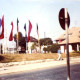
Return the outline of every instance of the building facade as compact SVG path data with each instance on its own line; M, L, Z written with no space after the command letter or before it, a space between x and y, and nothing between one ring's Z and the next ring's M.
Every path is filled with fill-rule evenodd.
M73 27L69 29L68 31L69 33L68 32L69 42L69 52L79 51L80 49L80 27ZM60 46L61 50L62 53L66 53L66 32L65 32L55 40Z

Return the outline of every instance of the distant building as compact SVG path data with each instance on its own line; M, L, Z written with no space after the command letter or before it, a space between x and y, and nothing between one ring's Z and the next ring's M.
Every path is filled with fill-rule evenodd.
M39 41L35 38L31 36L30 39L30 41L28 43L28 52L31 53L31 46L35 43L33 42L37 42Z
M71 27L73 28L69 29L69 35L68 33L69 39L69 52L78 51L80 50L80 27ZM61 52L64 53L66 52L66 33L65 32L55 40L60 46L61 48Z

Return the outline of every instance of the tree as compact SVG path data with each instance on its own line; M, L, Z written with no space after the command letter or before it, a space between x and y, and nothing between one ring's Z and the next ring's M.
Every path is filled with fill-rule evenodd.
M52 53L57 53L58 49L59 49L59 45L57 44L52 44L54 45L50 46L52 48L50 48Z
M21 32L19 32L19 40L18 41L20 41L21 40L23 36ZM16 39L17 35L16 33L14 36L14 41L17 42L17 38Z
M32 50L36 49L37 48L35 47L39 45L35 42L34 42L31 47L31 51Z
M48 47L43 49L43 50L48 52L57 53L58 49L59 49L59 45L58 44L54 44L50 46L46 46Z
M44 39L40 39L40 43L41 47L43 45L52 45L53 44L53 40L52 42L51 38L42 38Z
M19 38L18 42L19 46L23 47L26 51L26 43L25 36L24 38L21 32L19 32ZM30 42L37 42L37 39L33 38L35 37L30 36ZM17 43L16 35L18 34L15 34L14 37L14 41Z
M46 53L47 52L47 48L45 46L43 49L45 52Z
M26 49L26 45L25 36L24 38L21 32L19 32L19 36L18 45L22 47L24 47L24 49ZM17 44L17 37L16 39L17 34L15 34L14 36L14 40Z
M47 49L48 52L53 52L51 51L52 49L52 45L50 46L48 46Z

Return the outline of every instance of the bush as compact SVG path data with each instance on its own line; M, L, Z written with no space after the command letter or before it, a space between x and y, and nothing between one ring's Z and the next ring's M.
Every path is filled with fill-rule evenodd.
M46 52L47 51L48 52L57 53L58 49L59 49L59 45L58 44L54 44L50 46L47 46L49 47L42 49Z
M57 44L53 44L51 47L51 52L53 53L57 53L58 49L59 49L59 45Z
M47 50L48 51L46 47L43 48L43 49L45 52L45 54Z

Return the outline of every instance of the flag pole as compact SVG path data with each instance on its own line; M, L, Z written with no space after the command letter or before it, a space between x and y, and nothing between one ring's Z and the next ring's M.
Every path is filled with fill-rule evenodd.
M19 54L18 48L19 44L18 46L18 39L17 40L17 51ZM17 37L18 37L18 33L17 32Z
M29 42L30 39L30 34L32 29L32 25L29 19L29 31L28 32L27 42ZM30 53L31 53L31 50L30 50ZM28 44L30 44L28 43ZM28 46L28 47L30 47Z
M24 25L25 35L26 47L26 55L27 53L27 34L26 23Z
M13 39L13 55L14 53L14 38ZM14 30L12 31L14 32ZM14 37L14 33L13 34ZM14 28L14 25L13 26Z
M9 52L7 50L7 31L6 29L5 41L6 41L5 48L5 53Z
M41 52L40 45L39 33L38 28L38 23L37 25L37 30L38 40L39 52L40 53Z
M1 50L2 50L1 46L1 42L0 45L0 54L2 54Z
M27 39L26 40L26 55L27 53ZM27 29L25 32L25 37L27 38Z
M0 55L1 53L1 42L0 44ZM0 28L1 26L1 18L0 20ZM1 40L0 39L0 41L1 41Z
M38 40L39 50L39 54L41 52L40 47L40 40L38 35Z
M14 39L12 34L12 38L13 50L13 55L14 53ZM12 28L13 31L13 26L14 28L13 22L11 22ZM14 32L12 32L12 33L13 33Z
M26 55L27 53L27 41L26 43Z
M14 40L12 41L13 45L13 55L14 53Z
M4 37L4 16L3 14L1 22L2 28L2 32L0 36L0 39L3 39ZM2 42L3 45L4 41L4 39ZM5 54L5 49L3 49L4 51Z
M19 40L18 42L19 38L19 26L18 25L19 21L17 17L17 51L19 54L18 46L19 48Z
M14 37L13 39L13 55L14 53ZM14 32L14 31L13 30L13 32ZM14 35L14 34L13 33L13 35Z
M3 54L3 47L2 42L0 48L1 46L1 54Z
M0 55L1 53L1 43L0 45Z
M41 53L40 44L40 38L38 41L39 47L39 51L40 49L39 53Z

